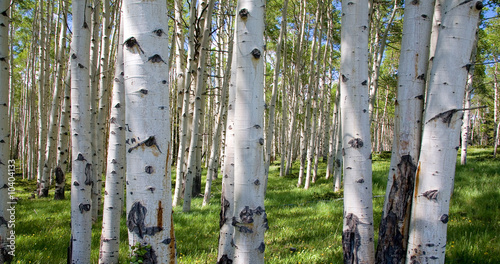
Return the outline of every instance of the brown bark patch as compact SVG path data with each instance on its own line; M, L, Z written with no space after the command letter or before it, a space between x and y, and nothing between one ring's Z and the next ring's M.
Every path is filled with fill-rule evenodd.
M160 201L158 201L157 219L157 226L161 228L162 226L163 228L163 213L162 202Z
M393 177L393 183L390 190L388 200L386 216L382 219L379 229L379 241L376 254L376 259L377 263L403 263L406 254L408 229L410 218L411 200L413 193L415 176L417 168L414 164L410 155L401 156L400 162L397 166L396 172Z

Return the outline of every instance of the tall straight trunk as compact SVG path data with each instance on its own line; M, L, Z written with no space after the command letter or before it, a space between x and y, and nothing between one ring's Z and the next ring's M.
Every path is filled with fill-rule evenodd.
M70 100L71 90L71 72L68 68L66 77L63 84L64 86L63 101L61 110L61 114L59 128L58 147L57 164L54 172L55 176L55 181L56 183L54 197L55 200L63 200L65 197L64 188L65 190L65 175L68 170L69 145L70 135L69 131L70 127L70 118L71 104Z
M44 21L44 1L40 0L39 3L39 14L40 18L39 30L40 34L39 43L39 63L38 91L38 150L37 173L37 185L39 186L44 185L47 179L43 179L43 167L45 163L45 157L47 134L47 109L48 105L46 102L46 86L45 84L47 71L45 67L48 65L44 62L47 58L46 54L49 49L49 41L46 41L46 29L48 25ZM37 192L39 196L43 196L41 192Z
M226 108L226 99L229 83L229 78L231 70L231 66L233 49L233 42L230 40L228 54L227 63L224 75L225 79L221 91L218 114L215 126L216 126L216 130L213 137L213 143L211 149L210 159L206 179L206 185L203 203L203 207L204 206L208 205L210 198L212 180L217 177L218 154L221 137L222 127L224 124L224 116L227 111Z
M429 45L430 41L434 1L426 1L424 2L413 2L405 6L405 18L403 28L403 38L398 73L398 79L397 102L395 106L395 127L391 160L384 207L381 224L379 228L379 241L377 249L377 262L390 263L400 263L404 262L406 255L409 222L415 176L419 154L422 123L423 104L425 92L425 83L428 67Z
M203 127L199 123L203 109L202 95L204 84L204 72L206 65L207 52L205 50L208 46L210 38L211 28L211 22L212 12L214 4L214 0L210 0L207 7L205 16L205 23L203 29L203 34L200 51L198 70L195 93L194 115L193 118L191 139L189 149L187 172L186 177L183 208L184 212L190 211L192 193L192 189L196 172L198 150L202 147L198 140L200 136L199 133Z
M297 135L296 127L296 123L299 106L297 97L299 93L300 77L301 72L302 68L302 42L304 39L305 26L306 14L306 1L301 1L301 12L302 10L301 19L302 22L299 27L299 33L295 44L296 48L295 57L296 55L294 78L294 80L292 84L294 88L292 98L291 107L292 109L290 117L289 143L289 149L287 154L287 158L286 175L290 174L294 158L295 145L294 142L296 133Z
M125 112L125 97L123 73L124 73L123 56L123 28L121 28L118 40L117 59L115 65L115 77L113 87L113 92L111 104L110 122L110 129L108 147L107 168L103 211L102 230L99 263L118 263L120 235L120 218L122 213L124 193L124 186L126 162L126 157Z
M447 0L442 25L440 30L429 83L426 110L424 117L422 142L415 182L407 254L407 259L421 263L445 263L446 232L448 220L449 207L454 177L462 114L462 105L468 70L471 64L470 59L480 11L483 6L481 1L464 2L459 0Z
M368 45L369 7L368 0L359 0L350 2L342 1L342 7L341 44L341 109L342 136L344 163L344 203L343 246L345 263L374 263L373 219L372 196L372 179L370 129L370 118L368 108Z
M179 145L176 166L176 181L173 199L173 206L177 206L180 202L182 194L182 188L186 170L185 169L186 154L188 153L188 137L189 131L188 126L189 120L190 94L190 90L193 72L196 66L194 58L195 54L195 43L194 36L196 24L196 6L193 2L191 6L190 15L190 21L188 35L188 43L189 41L187 59L188 64L185 73L184 83L182 84L183 88L183 96L182 111L180 123L180 128ZM181 12L180 5L176 0L176 20L180 21L182 14L177 14L177 12ZM181 54L182 50L178 50L178 53ZM181 55L180 59L182 59Z
M3 58L0 61L0 182L1 186L12 186L14 182L14 171L15 167L14 163L10 158L10 145L9 108L9 75L10 71L9 58L9 27L10 19L8 15L10 7L10 0L2 0L0 3L0 22L2 26L0 26L0 58ZM9 238L12 226L7 224L7 220L10 219L15 211L15 204L12 203L9 197L14 195L11 188L0 188L0 218L2 221L2 225L0 225L0 263L6 263L11 260L15 252L10 246L13 239Z
M99 68L99 59L100 43L99 38L101 18L100 16L101 0L92 0L92 6L91 46L90 55L90 99L91 117L92 145L92 172L91 172L93 180L91 200L92 198L92 218L94 222L97 221L101 199L102 181L102 176L100 171L98 171L100 161L96 150L102 146L97 140L98 127L97 124L98 105L99 75L100 75Z
M375 102L377 94L378 88L378 81L380 73L380 68L384 55L387 39L391 26L396 14L396 12L398 9L397 1L394 1L394 4L392 12L387 22L387 25L380 39L376 45L378 48L375 54L375 57L373 61L371 74L370 79L370 95L369 104L370 120L373 120L373 114L375 107Z
M265 46L263 41L264 31L264 22L265 0L239 0L237 7L237 14L235 30L235 48L234 46L236 81L235 111L234 118L234 202L234 212L231 224L235 227L233 239L235 246L234 263L243 263L247 264L264 263L264 253L265 249L264 234L268 227L266 213L264 207L264 184L265 177L263 121L264 111L264 67L263 54Z
M304 189L308 189L311 181L311 172L314 153L313 154L316 132L316 117L314 113L317 109L317 89L316 87L318 82L316 73L319 69L314 69L315 65L319 65L319 61L314 62L316 53L320 54L321 40L321 35L322 14L321 5L318 5L316 13L316 22L311 49L310 66L311 67L308 84L307 103L306 116L304 128L306 130L305 137L305 151L303 154L306 158L306 177L304 185ZM319 47L316 49L316 44Z
M279 79L281 64L284 33L286 32L287 28L287 16L288 0L284 0L282 10L282 18L280 32L276 49L276 59L274 71L274 75L273 86L270 104L269 105L269 122L267 130L266 141L266 171L269 171L270 162L271 158L271 145L273 137L275 124L275 113Z
M108 141L106 140L107 130L107 124L106 120L109 116L110 93L109 90L111 76L108 57L115 57L110 55L110 39L112 23L111 20L112 12L109 0L103 0L102 7L102 15L101 46L100 58L99 91L97 101L97 105L98 109L95 132L96 134L96 160L97 181L96 185L99 192L98 199L102 200L102 180L101 173L104 173L106 154L106 149L108 146Z
M470 130L470 110L468 110L471 106L471 101L474 88L473 86L474 72L474 64L472 64L471 68L468 73L467 81L464 98L464 107L463 105L464 110L463 123L461 129L461 165L466 165L467 155L468 141ZM473 47L470 62L476 62L477 47L478 39L478 34L476 34Z
M123 3L123 36L125 40L124 59L125 111L127 147L126 161L127 165L127 194L126 198L127 224L129 236L129 246L133 246L139 243L144 247L150 245L144 254L145 262L156 263L175 263L176 259L172 211L170 168L170 119L168 75L169 71L167 62L169 53L167 29L168 25L167 6L165 1L153 1L127 0Z
M90 40L89 15L91 11L90 7L82 1L76 1L72 3L73 23L73 32L70 55L71 59L71 124L72 146L72 168L71 201L71 235L70 253L67 257L71 263L90 263L91 226L92 222L91 215L92 204L91 197L91 193L92 181L91 176L92 164L91 149L90 112L89 94Z
M49 129L45 154L45 163L43 167L42 181L40 182L39 189L39 197L47 197L49 190L49 183L48 181L49 175L53 169L55 151L55 146L58 141L59 118L62 91L64 79L63 79L65 64L67 60L65 55L66 51L66 28L62 26L59 38L57 60L57 71L54 85L54 89L49 120ZM66 7L63 13L67 13Z

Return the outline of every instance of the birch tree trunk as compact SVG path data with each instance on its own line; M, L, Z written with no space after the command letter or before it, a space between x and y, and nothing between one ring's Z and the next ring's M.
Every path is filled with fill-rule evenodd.
M405 17L403 27L403 35L398 73L397 103L395 105L395 131L384 208L381 224L379 228L379 241L377 249L377 262L384 263L404 263L406 253L409 221L413 190L420 147L423 105L425 90L425 83L428 67L429 47L434 6L434 1L423 1L421 2L413 2L405 5Z
M68 170L69 143L70 137L69 131L70 127L70 118L71 104L70 100L71 90L71 72L69 68L63 85L64 85L64 91L59 130L58 150L57 161L57 165L55 169L55 181L56 183L54 197L55 200L63 200L65 197L64 188L65 190L65 175Z
M76 1L72 3L73 23L73 32L70 55L71 59L71 118L72 152L72 173L71 196L71 235L70 253L68 257L71 263L90 263L90 257L92 213L91 189L92 185L91 170L92 171L90 117L89 91L90 79L89 81L90 48L90 27L89 29L91 8L83 1Z
M236 79L236 70L232 69L230 78L230 82L228 98L228 108L226 126L225 151L224 158L221 197L221 206L220 219L219 223L220 227L218 251L218 264L231 263L234 259L234 251L235 249L233 240L234 228L232 224L232 219L234 212L234 165L235 121L235 115ZM235 57L232 53L231 64L232 68L235 63Z
M180 202L182 194L182 188L185 177L185 163L187 148L189 129L188 130L189 117L188 119L190 105L189 101L192 76L195 66L194 56L195 52L194 37L194 33L196 25L196 6L193 2L191 6L190 15L190 25L188 33L188 42L189 40L187 59L188 57L188 68L186 69L184 83L180 85L184 87L183 96L182 113L180 123L180 131L178 155L176 165L176 181L173 200L173 206L177 206ZM182 14L177 14L179 12L181 12L180 6L182 6L180 2L176 1L176 15L176 20L180 21ZM177 36L178 43L180 36ZM178 50L179 55L182 50Z
M266 170L268 173L270 164L271 156L271 145L273 137L274 130L275 124L275 114L276 102L278 90L278 84L280 72L283 43L284 34L287 28L287 22L286 15L287 17L288 0L284 0L282 11L282 18L280 32L276 49L276 59L274 73L274 80L273 87L270 104L269 105L269 124L267 129L266 142Z
M211 30L211 19L214 1L210 0L206 9L205 22L203 29L203 33L200 51L198 70L195 92L194 114L193 118L191 139L189 149L188 162L185 186L183 209L184 213L190 211L193 185L197 167L197 158L198 150L202 147L199 143L199 133L203 126L199 124L203 107L203 102L202 95L204 83L204 72L206 64L206 60L207 54L205 50L209 43ZM204 6L201 7L205 10Z
M341 108L342 138L344 153L344 209L343 246L345 263L374 263L373 219L372 196L372 179L370 129L370 118L368 108L368 43L369 7L368 0L342 1L341 48Z
M236 78L234 128L234 210L233 218L235 251L234 256L234 263L250 264L257 263L264 263L264 254L265 248L264 233L268 228L266 213L264 207L264 185L265 175L263 122L264 106L264 64L263 60L264 44L263 38L264 34L264 22L265 0L239 0L237 7L237 14L235 32L235 45L234 49Z
M228 47L229 47L228 54L227 63L224 75L224 79L225 78L221 92L220 104L217 117L216 124L216 129L211 150L210 159L206 179L206 185L203 203L203 207L209 204L211 189L212 180L217 177L218 151L220 146L222 127L224 124L224 115L227 111L226 108L227 94L229 83L229 77L231 72L233 48L233 41L230 41Z
M481 1L473 1L463 2L459 0L447 0L442 25L440 30L429 83L426 111L424 117L422 143L415 183L414 196L412 207L407 256L407 261L415 263L445 263L446 232L448 220L449 207L454 177L461 122L461 115L464 92L468 71L471 65L470 58L480 12L483 6Z
M3 58L0 61L0 182L1 186L8 186L13 184L12 180L14 175L14 163L10 159L10 142L9 109L9 75L10 71L9 58L9 29L10 19L8 15L10 7L10 0L2 0L0 3L0 22L2 26L0 26L0 58ZM0 226L0 263L6 263L12 259L13 253L9 246L12 239L9 239L10 234L9 230L13 227L11 224L7 225L7 220L11 219L13 207L15 213L15 204L11 204L9 198L13 196L13 192L9 192L9 188L0 188L0 219L2 223Z
M124 190L124 185L126 162L126 148L125 144L126 140L125 129L125 105L123 57L123 28L121 28L118 40L117 58L115 65L115 75L111 105L111 110L109 123L110 129L108 147L107 167L104 199L101 241L99 263L104 264L118 263L120 236L120 218L122 214Z
M473 85L474 73L475 66L472 64L468 73L467 81L464 98L464 107L463 105L464 110L463 123L461 129L461 165L466 165L467 155L468 141L470 130L470 112L471 102L472 96L474 89ZM473 47L470 61L475 63L476 59L477 47L478 38L478 34L476 34Z
M168 19L166 1L153 1L126 0L123 2L124 44L124 72L127 151L126 157L127 169L127 196L126 206L129 237L129 245L133 246L139 243L143 246L151 245L143 256L145 263L176 263L175 243L172 214L170 167L170 121L168 72Z

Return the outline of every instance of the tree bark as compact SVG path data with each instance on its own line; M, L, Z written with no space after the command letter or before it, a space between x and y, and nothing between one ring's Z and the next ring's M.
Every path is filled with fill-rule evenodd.
M90 115L89 89L90 81L89 77L90 59L90 30L89 26L91 9L84 1L76 1L72 3L73 23L73 32L70 55L71 59L71 113L72 159L71 210L71 235L70 253L68 257L71 263L90 263L90 254L92 214L91 188L92 184L91 172L92 168L91 146Z
M264 66L263 55L265 46L263 41L264 31L264 22L265 0L239 0L237 7L237 14L235 32L235 45L234 49L236 78L235 101L234 130L234 213L233 218L235 251L234 256L234 263L250 264L257 263L264 263L264 253L265 249L264 234L268 227L266 213L264 207L264 183L265 177L263 121L264 107Z
M101 242L99 263L118 263L120 235L120 218L122 214L124 191L124 185L126 162L126 148L125 144L126 140L125 129L125 106L123 56L123 29L122 27L118 41L117 57L115 65L115 76L113 88L113 94L111 103L110 124L110 129L108 145L108 151L107 166L103 213Z
M444 263L445 259L446 231L449 218L449 207L454 177L460 130L462 105L468 70L470 69L470 57L480 11L483 5L480 1L463 2L459 0L448 0L444 9L444 15L439 35L432 67L428 91L426 111L424 117L422 142L420 156L415 181L414 198L412 206L407 255L408 261L423 263Z
M379 241L377 249L377 262L390 263L403 263L406 257L406 253L410 212L417 162L419 157L423 106L425 91L425 83L428 67L428 61L434 1L414 2L405 6L405 18L403 26L403 36L398 73L397 100L395 106L395 124L393 146L384 207L381 224L379 228Z
M343 235L344 263L374 263L373 219L372 196L372 179L370 129L370 115L368 109L368 45L369 7L368 0L359 0L350 2L342 1L342 8L341 41L341 91L342 97L340 101L341 105L342 138L344 159L344 220Z
M127 222L129 237L129 246L133 246L139 243L142 247L150 246L143 255L144 262L153 263L175 263L175 239L173 227L170 170L170 110L169 106L168 59L169 51L167 29L168 25L167 6L165 1L124 0L123 6L124 66L126 138L127 188L126 202Z

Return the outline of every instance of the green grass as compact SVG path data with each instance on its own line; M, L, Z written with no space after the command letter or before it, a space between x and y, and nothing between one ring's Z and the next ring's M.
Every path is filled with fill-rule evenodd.
M324 180L325 166L323 162L318 173L319 177L309 190L297 189L297 169L290 176L279 178L279 163L271 166L266 203L270 229L266 232L266 253L265 258L267 263L341 263L342 255L341 239L342 227L342 205L341 194L332 191L332 180ZM491 149L470 149L468 162L466 166L457 165L455 188L451 204L446 259L446 263L500 263L500 158L492 159ZM70 200L56 201L51 198L29 199L37 183L17 179L16 184L17 194L21 199L16 206L16 256L13 263L66 263L66 254L69 243L70 223ZM178 263L215 263L217 254L220 191L221 179L213 182L213 197L209 206L201 208L202 198L198 197L193 200L192 212L183 214L181 208L175 208L174 217L177 245ZM376 240L380 219L384 193L389 161L388 155L374 155L373 178L375 233ZM93 224L94 231L92 237L92 261L97 264L101 222ZM121 263L125 263L128 255L127 233L124 216L121 224L122 244L120 251Z

